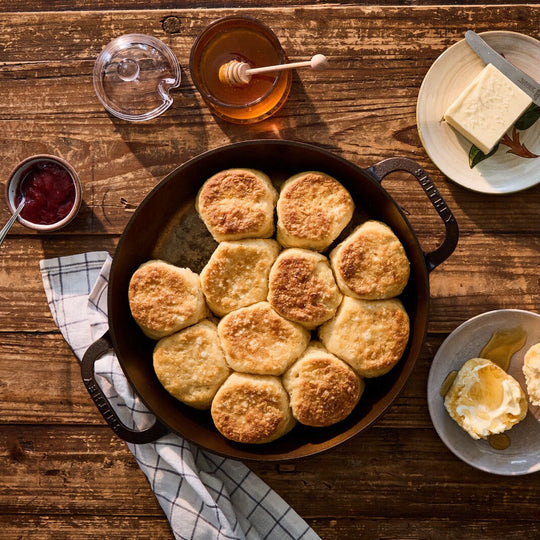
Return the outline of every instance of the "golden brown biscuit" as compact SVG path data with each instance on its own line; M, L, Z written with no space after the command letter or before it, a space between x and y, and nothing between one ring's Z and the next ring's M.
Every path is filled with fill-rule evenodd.
M283 318L266 302L258 303L232 312L221 319L218 325L218 332L229 366L235 371L247 373L270 375L281 375L291 363L299 357L308 345L310 337L309 332L301 326Z
M236 442L257 444L268 443L284 435L294 427L295 421L290 411L288 395L283 387L279 378L272 376L265 376L237 373L232 373L218 391L212 403L211 414L215 425L219 432L227 438Z
M312 342L304 353L283 375L283 384L290 397L290 402L293 415L300 423L311 426L320 427L332 425L346 418L352 411L358 402L364 389L364 381L358 377L350 366L329 352L319 342Z
M208 305L214 314L222 316L232 311L258 302L266 300L268 292L268 278L271 267L279 252L280 248L276 241L268 239L248 239L236 241L220 243L201 272L201 285Z
M229 375L230 371L225 360L225 356L219 341L216 325L208 320L203 320L197 324L161 339L155 346L153 356L153 366L159 380L166 390L177 399L197 409L208 409L217 390Z
M333 250L330 255L330 259L339 287L344 294L357 298L366 299L383 299L390 298L400 295L405 287L409 278L410 266L405 250L397 237L387 225L378 221L367 221L359 227Z
M314 328L333 317L341 301L342 296L336 284L328 259L323 255L314 251L296 248L292 248L283 251L277 258L269 273L269 286L268 301L279 314L310 329Z
M352 198L347 190L335 179L321 172L311 171L295 175L285 181L281 189L277 205L277 240L283 247L298 247L321 251L327 248L339 235L352 218L354 207Z
M274 211L278 195L268 176L261 172L251 169L243 169L239 168L224 170L214 175L205 182L199 191L196 198L196 208L201 218L216 241L237 240L247 238L269 238L274 232Z
M141 265L135 272L130 281L128 292L129 305L133 316L135 320L145 334L152 339L158 339L176 332L181 329L196 323L207 315L207 310L198 275L186 268L180 268L161 260L152 260Z
M528 349L524 357L524 361L522 369L525 376L528 397L531 404L540 407L540 343L537 343Z
M403 354L409 338L409 318L401 302L397 299L367 301L344 296L342 303L339 308L335 317L320 327L319 332L320 339L328 350L346 362L362 377L378 377L390 371L400 359Z

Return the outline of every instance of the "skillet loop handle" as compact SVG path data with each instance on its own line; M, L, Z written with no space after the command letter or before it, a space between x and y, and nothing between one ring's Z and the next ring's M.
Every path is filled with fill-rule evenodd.
M157 421L148 429L141 431L135 430L126 426L120 419L100 387L95 378L94 371L94 365L97 360L105 354L113 350L113 348L109 333L107 333L91 345L85 353L81 363L81 370L82 378L87 390L103 417L115 433L117 435L126 442L137 444L143 444L155 441L162 436L168 433L168 429Z
M424 254L427 270L430 272L447 259L453 252L457 245L459 237L459 231L457 223L454 216L441 195L424 169L413 160L406 158L395 157L386 159L374 165L368 170L375 176L377 181L382 182L383 178L392 172L399 171L403 171L408 172L415 177L444 223L446 235L441 245L433 251Z

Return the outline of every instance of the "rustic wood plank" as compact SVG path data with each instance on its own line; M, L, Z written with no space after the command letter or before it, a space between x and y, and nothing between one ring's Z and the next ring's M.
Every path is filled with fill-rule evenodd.
M463 519L457 518L451 514L445 519L427 519L410 521L403 518L390 519L386 518L375 519L362 515L357 512L354 517L328 520L309 520L312 526L322 538L330 539L347 538L393 538L401 540L417 540L421 538L437 540L448 540L480 538L484 540L498 540L503 537L509 540L522 540L538 533L540 527L534 523L506 519L498 520L491 519L487 520Z
M27 538L35 538L38 533L40 540L86 540L90 538L128 538L132 540L170 540L174 538L169 525L165 517L127 516L48 515L12 514L2 514L2 534L4 539Z
M2 307L0 311L0 332L9 331L35 333L57 331L50 313L43 287L38 260L88 251L107 251L114 253L116 239L112 237L90 236L82 240L80 236L63 236L54 234L50 236L31 235L22 237L9 235L2 246L4 253L9 253L9 257L0 257L0 300Z
M412 522L401 518L372 518L357 514L352 517L333 519L306 519L322 539L367 538L398 538L402 540L416 540L420 537L441 540L455 540L458 533L461 538L481 538L485 540L498 540L502 537L508 540L522 540L538 532L538 526L528 522L509 520L466 520L449 517L445 519L425 519ZM128 537L133 540L164 540L173 538L169 525L164 518L100 516L37 516L16 514L3 516L3 534L5 539L18 538L30 538L39 530L40 540L85 540L91 536L102 538L123 538Z
M0 490L0 505L2 512L39 515L63 515L68 514L126 516L161 516L162 512L145 477L124 442L120 440L106 427L82 430L73 427L64 429L56 426L3 426L0 435L1 444L0 459L3 480Z
M148 3L143 0L94 0L90 5L84 0L4 0L0 6L0 12L13 12L38 11L42 12L55 11L71 11L76 10L93 11L102 10L117 11L148 8ZM155 0L152 4L153 9L159 9L196 8L200 9L233 8L238 6L238 0L184 0L180 2L167 0ZM328 4L333 5L372 5L391 6L396 4L395 0L342 0L338 1L328 0L280 0L280 7L303 5L307 6ZM404 0L399 3L403 6L442 5L456 5L456 0ZM247 8L262 8L274 5L276 3L266 0L243 0L242 7ZM491 4L523 4L523 0L494 0ZM468 0L467 5L485 5L484 0Z
M416 540L420 537L441 540L455 540L458 533L461 538L481 538L485 540L498 540L502 537L508 540L522 540L538 532L538 526L527 522L510 520L467 520L454 518L407 521L402 518L372 518L368 516L355 516L347 518L328 519L319 518L306 520L323 539L366 538L398 538L402 540ZM172 533L165 519L140 517L90 516L33 516L16 514L3 516L3 533L5 539L30 537L39 531L40 540L85 540L92 535L101 538L123 538L128 537L133 540L145 540L149 538L156 540L173 539Z
M428 507L431 519L445 519L461 515L481 521L507 519L510 501L513 521L529 520L534 525L540 500L540 486L535 475L506 478L504 494L498 491L501 479L474 469L455 458L439 439L432 436L432 431L427 429L395 429L373 427L334 450L322 455L281 464L250 462L249 466L301 514L307 518L400 518L407 520L424 519ZM83 432L76 426L4 426L0 433L0 464L4 480L0 488L0 505L5 513L58 516L68 514L124 516L136 513L141 516L159 516L161 511L132 455L124 444L116 438L108 428L90 427ZM396 496L399 489L408 491Z
M251 467L304 516L315 517L320 511L323 516L345 518L353 516L401 518L413 521L425 517L427 508L431 518L455 518L462 515L465 520L473 517L478 520L505 519L510 508L515 521L529 520L533 529L539 520L535 509L540 501L540 487L536 474L504 479L505 493L498 491L502 478L474 469L456 459L437 437L432 437L432 430L412 429L390 429L375 426L328 453L283 465L283 470L270 464L250 463ZM297 485L302 485L302 490L294 490Z

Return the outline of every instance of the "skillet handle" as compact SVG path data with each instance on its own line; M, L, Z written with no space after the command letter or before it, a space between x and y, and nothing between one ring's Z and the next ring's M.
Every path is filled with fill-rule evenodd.
M459 231L457 223L451 211L446 204L443 198L424 169L414 161L407 158L396 157L386 159L372 166L368 170L376 179L380 183L389 173L397 171L403 171L408 172L415 177L444 223L446 232L445 238L440 246L434 250L424 254L427 270L430 272L447 259L453 252L457 245L459 237Z
M84 354L81 364L81 372L83 381L90 395L101 414L115 433L117 435L126 442L137 444L143 444L155 441L162 436L168 433L168 429L157 421L149 428L142 431L134 430L128 427L121 421L97 382L94 375L94 363L102 356L113 349L108 331L98 340L92 344Z

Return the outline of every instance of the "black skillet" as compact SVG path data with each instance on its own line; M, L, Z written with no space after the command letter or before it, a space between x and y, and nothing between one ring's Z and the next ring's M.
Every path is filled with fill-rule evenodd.
M171 431L207 449L224 456L242 459L269 460L284 460L312 455L331 448L347 440L372 424L397 397L412 371L426 335L429 309L429 273L452 254L458 242L458 228L454 217L425 171L413 161L405 158L390 158L364 169L321 148L304 143L281 140L254 140L229 145L204 153L179 166L154 188L137 209L120 239L112 264L108 294L109 332L89 349L83 360L82 369L83 379L90 394L104 417L118 436L132 443L148 443ZM129 279L139 265L152 258L162 258L180 266L188 266L194 271L200 271L216 245L195 212L194 201L197 191L205 180L218 171L233 167L257 168L268 174L277 186L289 176L307 170L318 170L335 177L350 191L357 208L353 221L342 236L348 233L355 224L367 217L387 223L399 237L404 246L411 264L411 275L407 286L401 297L411 321L410 339L403 356L395 368L385 376L367 381L365 392L353 413L342 422L327 428L310 428L299 425L284 437L266 445L241 445L226 439L214 427L208 411L198 411L182 404L167 393L156 378L152 365L152 353L154 342L144 336L131 316L127 298ZM407 171L415 178L440 216L445 226L445 238L437 249L428 253L422 251L415 234L403 212L381 184L385 176L395 171ZM142 400L157 417L155 425L144 431L135 431L122 424L94 379L93 370L94 362L112 347L116 353L123 371Z

